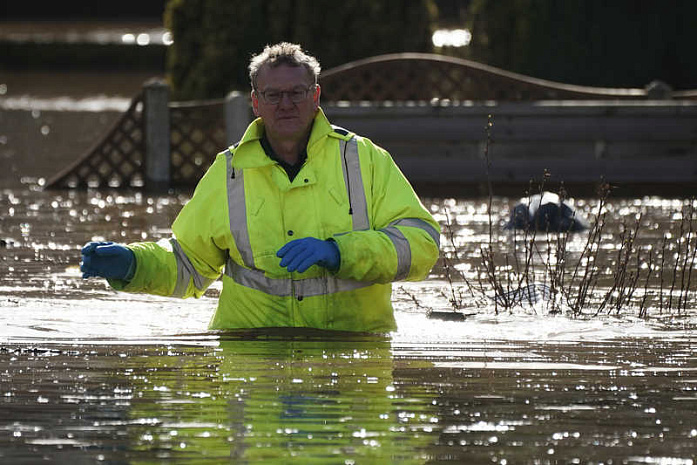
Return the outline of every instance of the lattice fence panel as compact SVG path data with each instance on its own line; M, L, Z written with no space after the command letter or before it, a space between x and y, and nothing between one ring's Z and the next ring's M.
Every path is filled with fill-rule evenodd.
M327 71L321 78L323 101L429 101L433 99L445 99L463 101L483 101L487 100L510 101L526 101L552 99L646 98L646 93L641 89L605 89L567 85L533 78L464 60L435 55L405 53L375 57L354 62Z
M100 141L81 158L51 179L47 184L47 188L111 188L130 187L139 188L144 186L145 140L143 125L143 93L133 99L129 108L116 122Z
M224 118L224 101L216 101L193 103L170 103L171 149L171 177L173 186L193 186L198 182L214 160L216 155L226 147L226 140Z

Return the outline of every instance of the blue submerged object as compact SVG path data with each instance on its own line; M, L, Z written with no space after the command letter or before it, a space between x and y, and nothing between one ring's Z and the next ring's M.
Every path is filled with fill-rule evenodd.
M557 194L545 191L545 192L521 199L514 207L511 212L509 222L505 225L505 229L535 230L540 231L569 232L577 232L587 230L589 226L588 222L581 215L577 213L573 206L560 198Z

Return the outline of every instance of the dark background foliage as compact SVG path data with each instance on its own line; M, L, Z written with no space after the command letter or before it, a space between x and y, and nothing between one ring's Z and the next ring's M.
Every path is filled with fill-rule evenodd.
M526 75L565 83L603 87L643 87L658 78L676 89L697 89L697 61L694 47L697 42L697 0L441 0L437 1L353 0L338 3L327 0L268 0L264 1L172 0L167 6L166 23L174 33L175 45L169 49L168 68L174 89L182 97L218 96L233 88L247 88L246 65L251 55L259 51L265 44L285 40L301 43L311 53L317 56L325 69L357 59L391 52L430 51L463 57ZM433 30L442 25L453 27L469 27L473 37L470 46L458 49L433 49L430 39Z
M127 0L107 3L90 0L72 0L38 7L32 2L0 2L0 21L68 21L163 22L173 32L174 44L168 47L152 45L135 49L131 46L57 43L17 43L0 40L0 68L129 70L136 69L166 73L172 85L174 98L185 99L222 97L232 89L248 89L246 66L251 56L267 44L285 40L296 42L318 57L324 70L353 60L385 53L415 51L454 55L534 77L565 83L603 87L643 87L658 78L676 89L697 89L697 60L694 48L697 43L697 0L347 0L340 2L328 0ZM473 42L467 47L432 49L431 33L439 27L470 28Z
M172 0L166 5L165 24L173 32L174 44L169 48L167 61L169 75L177 98L199 98L225 95L229 90L249 88L246 66L252 55L262 50L265 45L282 41L298 42L311 54L317 57L325 70L356 59L385 53L407 51L431 51L431 30L436 11L431 0L413 0L406 2L399 0L346 0L340 3L329 0L272 0L260 1L238 0Z
M691 0L472 0L467 11L467 21L474 39L466 51L472 59L509 70L536 77L567 83L606 87L642 87L655 79L660 79L677 89L697 88L697 54L694 49L697 42L697 1Z

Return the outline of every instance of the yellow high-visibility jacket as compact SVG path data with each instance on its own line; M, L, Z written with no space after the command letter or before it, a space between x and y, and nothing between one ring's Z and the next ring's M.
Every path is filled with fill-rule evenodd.
M253 121L238 144L219 154L174 222L172 239L130 244L137 263L135 274L130 282L111 280L111 285L118 290L182 297L201 296L210 284L222 275L223 287L216 312L209 325L210 329L270 327L306 327L352 331L388 332L396 328L391 301L391 281L425 279L438 257L440 232L438 224L424 207L388 153L367 139L331 125L320 108L315 118L307 149L307 160L292 183L282 167L266 155L260 143L264 131L261 119ZM289 241L305 237L335 240L340 252L340 267L335 273L316 265L302 273L290 272L281 267L276 252Z

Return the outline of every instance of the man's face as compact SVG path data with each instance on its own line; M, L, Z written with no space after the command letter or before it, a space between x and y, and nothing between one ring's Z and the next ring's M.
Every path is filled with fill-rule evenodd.
M310 130L319 105L320 90L319 85L315 86L310 76L304 67L300 66L296 67L285 65L281 65L276 67L264 66L260 69L257 79L257 90L252 92L252 102L255 115L262 118L269 138L274 139L300 139L307 136ZM278 97L280 92L280 99L277 104L269 103L264 97ZM307 95L303 100L296 101L300 92L307 90Z

